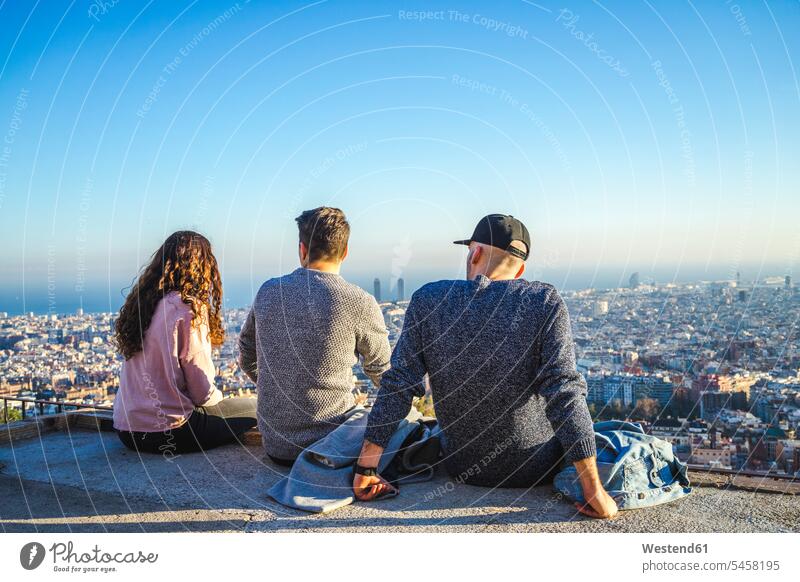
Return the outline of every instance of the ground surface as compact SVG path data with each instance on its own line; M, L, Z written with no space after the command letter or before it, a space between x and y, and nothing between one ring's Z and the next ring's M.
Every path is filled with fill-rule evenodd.
M549 485L530 489L487 489L449 483L447 475L440 475L432 482L404 486L399 497L370 504L355 504L325 515L308 514L283 507L266 496L267 489L287 471L265 459L260 447L227 446L210 452L186 455L169 462L160 456L140 456L124 448L113 433L74 430L70 433L56 432L0 447L0 531L13 532L49 531L401 531L653 532L771 532L800 531L800 496L697 487L692 495L678 502L646 510L624 512L614 521L596 521L581 517L570 503L560 500Z

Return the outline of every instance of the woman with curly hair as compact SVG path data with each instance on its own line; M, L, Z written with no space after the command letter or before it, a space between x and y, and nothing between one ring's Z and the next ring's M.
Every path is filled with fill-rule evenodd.
M221 318L222 286L217 263L208 240L196 232L180 231L172 234L154 254L127 296L115 325L117 348L125 359L120 376L120 387L114 403L114 425L122 442L132 450L170 455L208 449L237 440L238 436L256 425L256 400L252 398L224 398L214 383L215 367L212 361L212 347L220 347L225 337Z

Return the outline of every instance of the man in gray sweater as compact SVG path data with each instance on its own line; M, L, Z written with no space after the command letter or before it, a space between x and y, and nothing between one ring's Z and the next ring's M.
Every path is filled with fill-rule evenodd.
M414 293L405 315L404 326L368 421L364 444L354 471L354 494L361 500L375 499L392 487L375 472L381 454L401 419L408 414L413 398L424 394L424 376L428 374L436 415L443 434L444 467L457 482L490 487L530 487L552 478L563 460L576 464L587 503L577 509L592 517L614 517L617 505L603 488L597 472L594 430L586 402L586 383L576 369L568 312L560 296L551 285L521 279L531 244L526 227L514 217L496 214L482 218L470 239L456 243L468 245L467 280L432 282Z
M258 405L258 425L266 452L277 464L290 465L304 448L322 438L342 423L355 405L353 378L353 369L359 355L365 372L377 386L382 374L389 366L391 351L382 313L375 299L360 288L345 281L338 272L347 254L350 227L342 211L335 208L321 207L301 213L298 218L300 267L290 274L266 281L258 291L240 335L240 366L257 385Z

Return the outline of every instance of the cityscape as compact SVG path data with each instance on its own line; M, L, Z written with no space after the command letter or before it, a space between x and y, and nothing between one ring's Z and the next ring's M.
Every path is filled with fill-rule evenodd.
M578 367L587 380L589 409L596 420L623 419L642 423L649 432L671 442L679 458L693 466L712 470L751 471L766 475L800 475L800 345L796 331L800 308L800 297L789 276L762 278L755 282L743 282L738 274L732 280L658 284L633 274L626 288L561 292L570 311ZM29 314L13 316L0 312L0 397L5 398L0 421L13 421L25 415L55 414L71 405L112 407L122 360L113 346L113 313L85 313L80 310L73 314ZM215 353L218 385L226 396L255 395L255 386L237 366L237 339L248 310L241 308L225 310L226 341ZM402 277L391 283L391 293L381 293L381 279L374 279L373 292L382 309L392 347L401 333L407 304ZM374 401L375 389L358 364L353 371L353 390L362 394L368 407ZM424 400L417 405L428 414L436 413ZM14 399L45 401L33 404Z

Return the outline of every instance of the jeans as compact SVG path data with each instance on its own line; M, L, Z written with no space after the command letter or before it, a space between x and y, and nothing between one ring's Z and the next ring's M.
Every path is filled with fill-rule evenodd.
M226 398L214 406L196 407L184 424L177 428L161 432L141 432L117 431L120 439L125 446L134 451L161 454L179 454L212 449L218 446L237 441L240 435L257 425L256 398Z
M448 448L446 435L442 431L440 438L442 443L444 466L449 476L458 482L473 486L497 488L527 488L552 482L565 456L562 446L555 436L546 441L531 447L522 448L514 444L506 445L507 440L496 443L487 443L480 454L476 455L471 451L459 451L451 452Z

